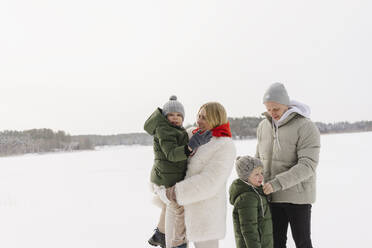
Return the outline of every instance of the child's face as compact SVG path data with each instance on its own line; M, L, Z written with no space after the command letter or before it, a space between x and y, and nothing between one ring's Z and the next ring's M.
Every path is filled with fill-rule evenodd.
M262 185L263 181L263 171L262 167L256 167L251 173L248 178L248 182L252 184L254 186L258 187Z
M175 126L182 126L183 121L183 117L181 113L175 112L171 112L167 114L167 118L170 123Z

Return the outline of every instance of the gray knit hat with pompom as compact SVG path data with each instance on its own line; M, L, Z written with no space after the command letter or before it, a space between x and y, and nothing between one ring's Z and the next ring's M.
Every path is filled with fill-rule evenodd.
M169 101L165 103L162 110L163 110L163 115L166 116L167 116L168 113L175 112L181 113L183 117L183 119L185 118L185 114L183 105L178 101L177 100L177 96L173 95L169 98Z
M236 167L236 171L237 173L239 178L245 181L247 181L247 180L249 176L255 168L259 167L263 167L263 165L261 161L258 159L247 155L245 156L238 156L236 159L235 163Z

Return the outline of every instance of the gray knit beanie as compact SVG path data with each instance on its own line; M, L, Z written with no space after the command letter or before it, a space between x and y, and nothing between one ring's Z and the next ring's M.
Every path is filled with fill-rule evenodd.
M165 103L162 110L163 110L163 114L165 117L166 115L172 112L177 112L182 114L184 120L185 115L184 110L184 109L183 105L178 101L177 102L177 97L174 95L172 95L169 99L169 101Z
M236 170L237 173L239 178L245 181L247 181L247 180L249 176L255 168L259 167L263 167L263 165L261 161L258 159L247 155L245 156L239 156L237 157L235 162Z
M290 104L290 100L287 92L283 84L276 82L278 83L273 83L266 91L263 98L263 103L270 102L274 102L289 106L288 105Z

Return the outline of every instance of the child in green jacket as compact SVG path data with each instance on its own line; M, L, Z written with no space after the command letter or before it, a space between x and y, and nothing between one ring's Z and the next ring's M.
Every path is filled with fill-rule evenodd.
M234 181L230 187L230 203L234 205L233 214L233 218L236 246L238 248L273 248L273 239L271 214L267 198L266 197L263 192L262 186L263 180L263 166L260 160L249 156L243 156L236 159L236 170L239 178Z
M176 96L171 96L169 101L163 105L163 109L157 108L153 114L145 121L144 128L146 132L153 136L154 164L151 173L151 181L153 184L155 193L157 193L161 199L166 205L162 206L162 211L159 222L154 234L148 241L151 245L165 247L165 216L166 206L169 205L170 209L175 212L175 227L174 236L172 242L172 248L181 248L186 247L186 243L184 219L184 208L175 202L169 201L165 195L158 192L165 192L165 190L158 190L171 187L178 182L183 180L186 174L187 166L187 159L197 147L209 141L211 137L211 133L206 132L202 134L198 133L189 140L188 135L183 126L184 115L184 106L178 101Z

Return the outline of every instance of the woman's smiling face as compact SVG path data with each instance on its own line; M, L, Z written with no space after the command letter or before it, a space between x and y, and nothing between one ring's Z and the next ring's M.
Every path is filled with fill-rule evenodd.
M197 116L197 125L202 131L209 130L211 129L210 125L207 120L206 116L206 112L204 108L202 108L199 112Z

